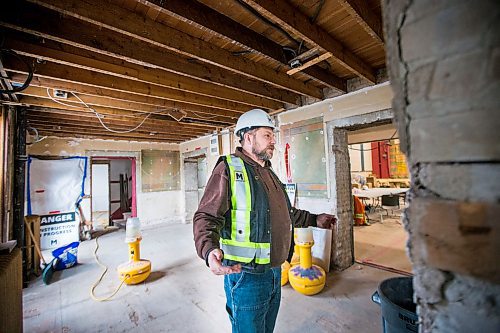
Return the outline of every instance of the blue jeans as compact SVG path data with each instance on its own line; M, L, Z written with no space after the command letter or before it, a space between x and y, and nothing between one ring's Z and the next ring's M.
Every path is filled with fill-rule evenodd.
M240 273L225 275L224 280L224 287L227 301L226 307L232 326L232 333L268 333L273 332L280 304L281 292L281 267L269 269L262 273L251 273L247 271L243 271Z

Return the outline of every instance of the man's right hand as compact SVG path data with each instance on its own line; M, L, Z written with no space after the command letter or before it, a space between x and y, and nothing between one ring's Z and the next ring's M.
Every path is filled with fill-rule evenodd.
M241 272L241 265L237 264L232 266L222 266L223 252L219 249L215 249L209 252L207 263L208 262L210 270L216 275L223 275L237 273Z

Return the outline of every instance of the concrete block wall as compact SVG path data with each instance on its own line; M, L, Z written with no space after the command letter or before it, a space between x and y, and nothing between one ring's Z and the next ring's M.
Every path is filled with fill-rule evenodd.
M330 154L330 169L333 174L331 187L332 191L332 200L336 208L334 213L337 217L338 221L337 225L334 231L331 253L331 258L330 262L332 267L337 270L342 270L347 268L352 265L354 261L353 254L353 236L352 225L353 221L352 216L352 200L350 170L350 162L348 148L347 130L340 128L332 128L331 139L332 144Z
M409 235L408 249L413 266L415 296L420 322L420 332L497 332L500 327L500 268L498 257L500 248L500 4L493 0L382 0L389 75L394 94L393 107L400 134L401 149L407 154L412 180L409 208L405 212L404 223Z

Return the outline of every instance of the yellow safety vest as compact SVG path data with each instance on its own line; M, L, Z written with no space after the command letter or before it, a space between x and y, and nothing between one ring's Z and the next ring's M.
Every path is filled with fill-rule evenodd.
M258 264L270 264L270 243L259 243L250 241L251 229L250 213L252 209L252 203L250 181L244 163L242 159L233 155L226 155L226 161L229 168L229 172L231 195L231 209L230 213L231 223L231 234L230 239L221 238L221 248L224 252L224 258L230 260L245 263L249 263L253 260Z

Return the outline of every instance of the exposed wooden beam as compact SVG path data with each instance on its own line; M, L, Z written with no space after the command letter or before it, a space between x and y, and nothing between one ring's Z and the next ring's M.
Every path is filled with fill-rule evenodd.
M48 103L38 103L35 101L28 101L29 105L38 107L30 109L29 113L30 117L34 115L39 116L49 117L54 120L54 124L68 120L74 119L82 122L97 123L98 119L95 114L87 112L80 112L75 110L54 108ZM217 127L201 127L174 121L169 117L158 115L152 115L143 122L142 127L161 132L167 130L173 133L189 133L189 135L200 135L208 133ZM102 121L106 124L114 124L135 127L144 120L147 115L143 114L134 116L119 116L99 113Z
M58 14L44 8L27 3L21 2L23 6L19 8L13 7L19 2L8 2L0 12L0 26L59 42L94 52L103 54L132 63L147 67L161 69L171 72L245 92L278 100L289 100L281 95L292 93L252 79L238 75L228 70L208 64L186 59L181 56L172 54L154 45L147 45L143 42L106 29L101 29L70 17L61 18Z
M39 60L43 60L71 66L114 76L129 80L134 80L146 83L154 84L168 88L210 97L222 99L234 102L246 104L250 107L260 107L268 109L273 109L281 107L283 102L280 102L249 94L245 94L235 90L201 81L164 71L155 70L134 64L126 63L115 58L89 52L89 51L78 49L59 43L51 41L41 41L37 44L16 40L11 37L7 37L4 41L4 47L11 49L22 55L33 57ZM72 48L73 53L64 51L65 48Z
M161 12L165 13L180 20L195 24L202 28L209 29L215 33L238 43L244 48L253 50L272 59L285 66L287 65L282 46L269 39L205 5L197 1L191 0L171 0L167 1L157 0L137 0L142 3ZM328 86L344 92L346 91L346 85L345 80L343 80L317 66L303 71L304 73Z
M80 94L79 97L88 105L92 107L104 107L113 109L134 111L140 113L164 113L170 110L176 110L176 108L167 108L138 103L107 98L98 96L86 95ZM27 104L29 104L26 96L47 99L51 96L53 97L53 90L51 87L47 92L47 88L37 87L32 85L18 94L22 96L22 101ZM215 116L228 122L233 123L238 116L238 114L234 113L227 115L222 115L215 112L205 115L210 119ZM71 94L69 94L67 99L63 101L64 103L81 107L84 107L79 100ZM184 111L191 117L196 117L197 114L199 119L203 119L204 116L199 114L188 111Z
M123 78L119 80L110 75L90 71L78 68L71 68L67 66L54 63L47 62L42 64L37 64L35 70L35 75L41 77L52 78L68 82L83 84L90 86L103 88L147 96L151 96L174 101L203 106L212 107L228 110L237 110L244 111L249 109L248 106L233 102L208 97L166 88L137 81L129 80ZM25 68L18 64L13 63L5 64L7 71L25 74Z
M322 93L315 87L294 79L279 71L274 71L268 67L254 62L242 57L235 56L229 51L215 47L214 45L140 15L127 10L119 6L100 0L89 0L85 1L75 0L27 0L33 3L87 22L103 28L109 29L128 36L169 50L190 57L233 71L238 74L257 79L280 88L317 98L322 98Z
M35 97L26 96L21 99L20 103L31 106L36 106L56 109L69 110L73 111L75 113L86 113L95 117L95 113L93 111L83 107L79 104L73 104L76 106L72 107L70 103L64 103L65 105L53 101L53 100ZM140 112L129 110L118 110L106 107L91 107L94 111L101 115L107 116L109 115L112 120L115 116L128 115L134 117L132 118L142 120L149 113L145 112ZM179 121L174 122L173 120L186 118L199 119L188 114L167 110L162 112L157 110L154 114L160 116L164 119L170 119L172 124L176 124L181 127L183 123ZM214 116L216 117L210 118L210 121L220 124L220 126L227 126L231 124L226 118ZM210 125L191 124L187 127L215 127Z
M104 88L90 86L47 78L34 76L29 88L20 93L30 95L36 94L30 89L35 88L44 89L46 94L46 88L57 89L80 94L86 97L81 97L85 102L89 101L92 105L105 106L113 108L136 110L141 108L145 105L144 109L148 110L148 105L161 111L171 109L188 111L199 114L206 117L210 117L217 115L231 118L235 123L241 112L234 110L231 111L179 102L175 102L154 97L133 94ZM12 81L19 83L24 82L26 78L26 74L10 74ZM41 96L38 92L35 96ZM107 100L113 100L108 104Z
M368 6L368 2L361 0L337 0L342 6L356 21L364 30L378 42L381 44L384 44L384 38L381 18L374 14Z
M311 23L308 17L292 5L285 0L242 0L246 3L250 5L266 17L280 25L286 29L298 35L309 43L318 45L327 52L331 52L333 56L333 60L349 70L373 83L376 82L375 72L372 68L344 46L343 44L330 35L322 28Z
M221 127L218 126L212 126L204 123L203 126L199 126L199 124L185 123L184 120L177 122L172 121L168 118L156 115L152 115L145 121L152 121L167 125L168 126L175 126L181 131L185 131L188 133L198 135L202 135L210 133ZM74 110L60 109L46 107L30 106L30 112L41 112L50 114L56 117L61 116L73 116L78 115L78 117L91 118L95 119L96 115L88 111L75 112ZM109 114L100 110L100 115L104 116L104 118L114 121L134 122L137 126L137 119L142 120L145 115L137 114L130 115L132 114L124 112L122 115L113 114Z
M3 65L2 61L0 56L0 88L2 88L2 90L12 91L13 89L11 82L7 79L8 77ZM19 102L17 96L13 93L0 93L0 100L2 100L4 95L6 96L7 100L11 100L14 102Z
M97 119L91 119L83 117L71 116L67 115L65 116L59 115L55 118L49 114L41 112L31 112L27 117L31 124L47 124L63 126L66 125L72 125L101 130L104 129ZM174 129L162 126L153 126L145 123L137 129L129 133L152 133L166 136L174 138L189 139L196 135L202 135L203 133L200 134L176 131ZM133 130L138 124L116 121L114 120L109 123L104 122L107 127L120 131Z
M161 136L155 135L138 134L134 135L119 134L102 131L95 131L91 134L87 131L77 126L64 128L58 128L51 125L40 125L37 129L40 136L54 136L64 138L77 138L98 139L111 140L134 141L159 142L180 143L186 141L178 138L166 138Z

